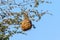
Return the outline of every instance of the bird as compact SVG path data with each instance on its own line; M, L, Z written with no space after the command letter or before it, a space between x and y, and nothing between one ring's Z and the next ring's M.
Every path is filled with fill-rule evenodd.
M24 19L22 20L21 24L21 28L23 31L27 31L31 29L32 27L32 23L30 19L29 18L28 14L25 12L23 12Z

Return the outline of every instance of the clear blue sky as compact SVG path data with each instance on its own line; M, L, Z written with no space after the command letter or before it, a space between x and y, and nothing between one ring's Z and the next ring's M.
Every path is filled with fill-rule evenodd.
M40 5L38 10L42 8L43 9L48 9L53 15L54 16L47 15L47 14L43 16L41 20L38 22L36 23L35 21L34 23L36 27L36 29L33 29L33 27L30 31L26 32L27 34L28 35L18 34L17 34L12 37L10 37L10 40L60 40L60 17L59 19L60 15L60 8L59 10L60 6L60 0L51 0L52 2L52 4L47 4L47 7L45 3L44 7L43 7L40 8Z
M59 10L60 6L60 0L51 0L52 2L52 4L44 4L38 7L39 12L41 10L39 9L49 10L53 15L52 16L47 14L43 16L39 22L34 22L34 23L36 27L36 29L33 29L33 28L25 33L27 33L27 35L20 34L16 34L12 36L14 37L10 37L10 40L60 40L60 17L59 19L60 15L60 8ZM19 0L17 0L17 1L18 1ZM42 6L42 7L41 8L41 6Z

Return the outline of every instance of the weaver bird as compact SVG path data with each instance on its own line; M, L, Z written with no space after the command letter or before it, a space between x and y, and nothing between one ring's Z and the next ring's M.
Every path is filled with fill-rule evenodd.
M22 20L21 25L21 29L24 31L26 31L32 28L32 23L30 19L29 18L27 13L23 12L24 19Z

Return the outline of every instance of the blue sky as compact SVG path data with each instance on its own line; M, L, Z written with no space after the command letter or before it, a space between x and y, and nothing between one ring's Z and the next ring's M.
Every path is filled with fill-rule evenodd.
M12 36L14 37L10 37L10 40L60 40L60 17L59 19L60 15L60 8L59 10L60 6L59 3L60 5L60 0L49 0L47 1L52 1L52 4L44 4L40 6L39 4L38 10L40 11L40 9L49 10L53 15L52 16L47 14L43 16L42 17L40 21L38 22L32 22L35 24L36 28L37 29L33 29L33 28L25 33L27 33L27 35L20 34L16 34ZM42 6L42 7L41 8L41 6Z
M60 40L60 17L59 19L60 15L60 8L59 10L60 6L60 0L49 0L52 1L52 4L47 4L43 5L45 4L41 5L45 7L41 7L41 9L39 5L38 11L40 9L48 10L47 9L53 14L52 16L47 14L42 17L40 21L36 23L35 21L34 23L36 27L36 29L33 29L33 28L29 31L25 32L28 34L26 35L20 34L16 34L12 37L10 37L10 40Z
M52 2L52 4L48 4L42 5L45 7L41 7L41 8L45 10L48 9L53 15L52 16L47 14L42 17L40 21L36 23L35 21L34 23L36 27L36 29L33 29L33 28L25 33L27 33L27 35L20 34L16 34L12 37L10 37L10 40L60 40L60 17L59 19L60 15L60 8L59 10L60 4L59 6L60 1L58 0L51 0ZM39 6L38 11L40 7L40 6ZM47 6L46 7L46 5L47 5Z

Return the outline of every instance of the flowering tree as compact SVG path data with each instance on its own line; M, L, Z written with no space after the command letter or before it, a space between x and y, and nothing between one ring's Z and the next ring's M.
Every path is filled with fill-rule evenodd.
M38 11L38 9L37 9L39 5L42 3L51 3L47 1L44 1L44 0L21 0L17 3L16 0L0 0L0 40L9 40L9 37L17 33L22 33L22 34L25 34L23 31L27 31L30 30L32 27L35 28L34 24L32 23L32 21L35 21L38 22L44 14L50 14L51 16L52 14L49 13L48 10L47 11L42 11L41 13ZM15 11L15 8L18 9ZM19 11L17 11L19 9ZM20 28L21 28L21 31ZM14 11L13 10L14 10ZM15 12L14 11L15 11Z

